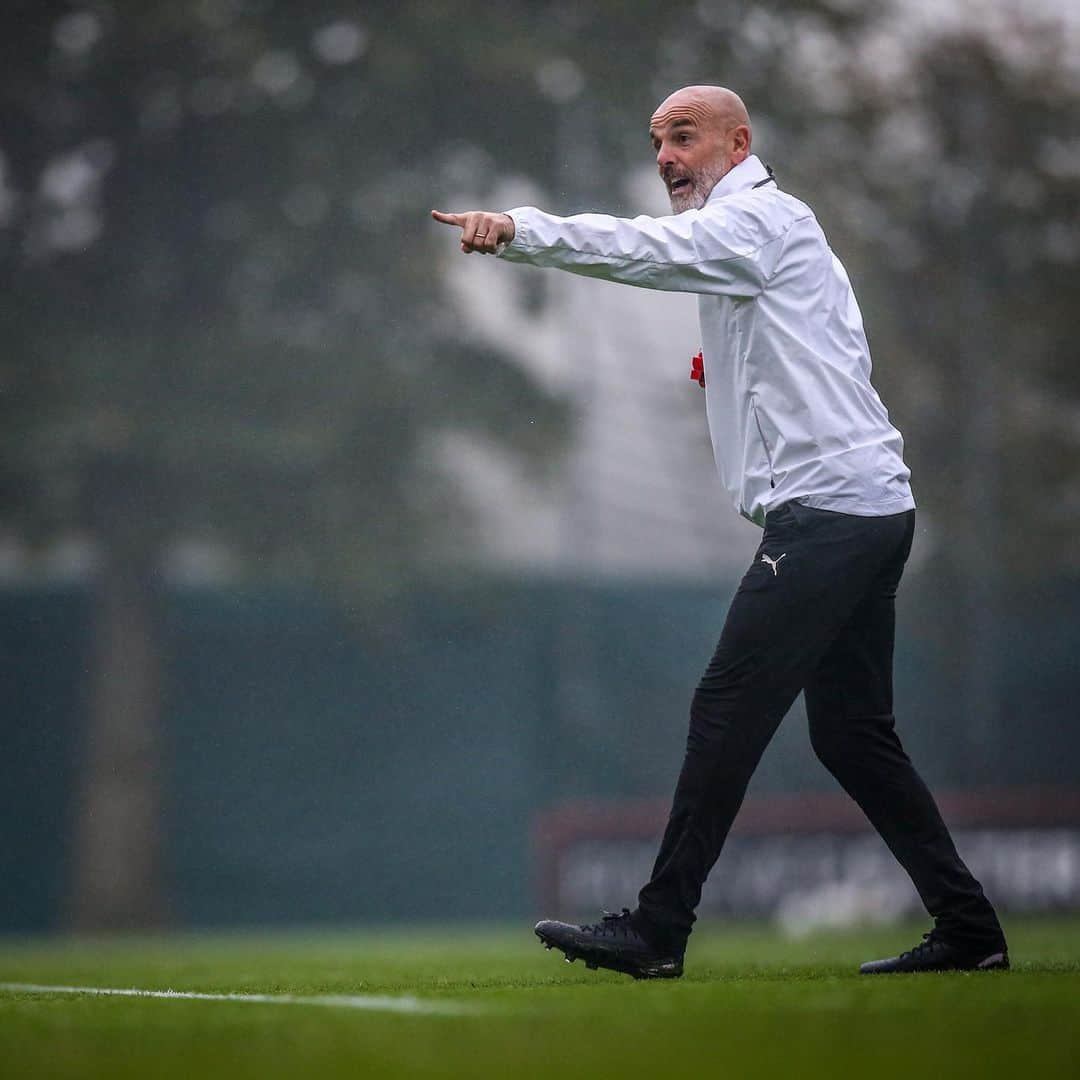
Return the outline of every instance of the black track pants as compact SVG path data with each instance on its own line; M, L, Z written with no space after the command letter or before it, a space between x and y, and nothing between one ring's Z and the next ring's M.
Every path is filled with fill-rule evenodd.
M805 691L812 746L820 759L864 812L910 877L941 932L952 943L995 951L1005 945L999 922L982 889L961 860L931 794L906 755L894 730L892 683L895 595L913 539L915 511L882 517L852 516L788 503L769 512L762 542L734 597L716 651L693 697L686 753L666 830L651 878L641 891L637 916L664 946L681 952L692 927L703 884L718 857L762 753L799 691Z

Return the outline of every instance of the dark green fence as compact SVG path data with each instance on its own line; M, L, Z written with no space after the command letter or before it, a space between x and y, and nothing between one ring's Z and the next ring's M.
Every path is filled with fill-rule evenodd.
M722 621L732 586L588 585L534 581L424 591L377 612L344 614L312 598L292 593L183 591L170 594L164 630L167 670L163 829L170 912L178 925L262 924L293 921L522 917L531 911L529 826L537 810L571 797L667 795L682 755L688 699ZM68 900L78 757L84 730L89 598L75 590L8 592L0 596L0 642L6 667L0 693L0 931L36 931L61 925ZM992 772L978 783L1075 785L1080 779L1079 723L1080 585L1034 598L1004 623L1003 720L993 732ZM954 788L971 778L951 657L919 629L930 625L931 597L923 605L917 592L905 604L897 661L898 722L910 751L934 785ZM812 757L798 705L768 752L753 786L760 791L830 789L833 783Z

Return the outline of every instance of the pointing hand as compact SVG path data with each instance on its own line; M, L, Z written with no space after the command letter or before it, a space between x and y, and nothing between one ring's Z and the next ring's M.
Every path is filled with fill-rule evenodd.
M515 233L515 226L512 218L505 214L482 211L470 211L462 213L448 213L432 210L431 215L433 219L444 224L461 227L462 231L460 241L462 253L473 253L494 254L499 245L513 240Z

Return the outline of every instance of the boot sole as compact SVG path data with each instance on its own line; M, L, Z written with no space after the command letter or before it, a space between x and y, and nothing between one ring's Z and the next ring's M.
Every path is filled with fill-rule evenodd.
M881 965L877 967L864 964L860 968L860 974L871 975L940 973L958 971L1005 971L1010 969L1008 953L995 953L975 963L928 967L896 966Z

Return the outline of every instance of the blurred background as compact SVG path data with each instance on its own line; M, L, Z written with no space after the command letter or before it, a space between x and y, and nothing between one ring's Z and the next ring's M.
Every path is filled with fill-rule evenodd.
M718 81L741 92L754 120L754 149L788 190L811 203L856 285L875 357L875 383L905 437L919 511L918 538L901 597L896 696L900 730L994 897L1013 910L1080 907L1080 12L1066 0L746 0L454 3L249 0L6 0L0 21L0 932L526 917L631 903L660 831L682 753L689 699L759 535L721 497L689 358L699 348L694 297L651 293L457 254L456 238L426 212L535 203L555 212L665 213L646 128L655 104L683 84ZM716 871L706 911L779 917L792 925L893 916L914 905L877 838L863 831L810 751L799 704L766 754L740 831Z

